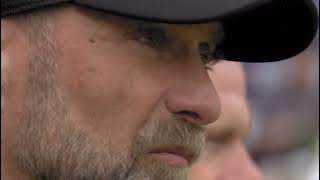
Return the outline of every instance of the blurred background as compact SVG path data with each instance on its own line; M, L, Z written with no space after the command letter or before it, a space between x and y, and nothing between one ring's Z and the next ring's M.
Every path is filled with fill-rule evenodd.
M248 94L249 102L252 113L252 127L248 142L248 147L254 159L259 165L263 172L265 180L319 180L319 36L318 34L312 45L305 51L296 57L287 61L264 64L245 64L248 87ZM319 0L316 0L317 5L319 10Z

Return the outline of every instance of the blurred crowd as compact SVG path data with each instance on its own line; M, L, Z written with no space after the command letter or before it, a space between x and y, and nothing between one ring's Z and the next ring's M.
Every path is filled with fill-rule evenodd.
M262 170L264 175L264 180L314 180L319 179L319 80L319 34L311 46L305 51L293 59L287 61L264 64L245 64L246 75L248 87L248 94L249 102L252 114L251 116L252 122L251 133L247 144L251 154ZM318 6L320 1L317 1Z

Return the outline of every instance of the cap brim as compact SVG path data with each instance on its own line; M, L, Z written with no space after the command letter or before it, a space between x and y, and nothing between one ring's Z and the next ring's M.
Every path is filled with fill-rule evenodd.
M310 44L316 35L318 27L318 13L312 1L306 0L274 0L272 3L266 4L246 12L231 16L223 20L225 31L225 41L220 48L224 50L225 55L225 59L246 62L266 62L277 61L287 59L295 56L306 49Z
M219 47L225 59L229 60L247 62L267 62L287 59L296 55L308 47L317 32L318 24L318 13L312 0L48 0L44 1L32 0L25 1L17 0L1 0L1 17L14 14L33 9L65 2L71 2L108 12L129 17L153 21L178 24L183 23L193 24L214 21L221 21L223 25L225 34L224 36L225 40Z
M250 8L257 5L266 3L267 0L73 0L80 4L86 5L107 11L113 12L132 17L136 17L142 19L170 23L199 23L204 22L211 21L220 17L225 17L225 16L235 12Z
M212 21L220 21L223 23L225 32L225 42L219 47L223 55L224 59L245 62L268 62L281 60L290 58L301 52L309 46L315 35L318 27L318 13L312 0L219 0L159 0L155 1L149 0L117 0L113 1L99 0L75 0L81 4L90 3L90 7L96 5L96 8L131 17L154 21L170 23L200 23Z

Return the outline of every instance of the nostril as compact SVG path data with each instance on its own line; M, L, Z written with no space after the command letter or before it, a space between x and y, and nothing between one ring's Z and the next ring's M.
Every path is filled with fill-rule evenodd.
M184 118L184 119L193 123L200 123L201 119L200 115L197 113L189 111L181 111L177 113L176 114L178 115Z

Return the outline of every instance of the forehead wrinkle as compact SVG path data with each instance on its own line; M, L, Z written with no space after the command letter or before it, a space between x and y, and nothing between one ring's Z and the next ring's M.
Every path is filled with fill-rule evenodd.
M99 31L100 37L104 40L109 39L102 35L109 31L106 27L111 24L121 31L122 28L121 33L125 35L127 31L133 30L139 26L143 26L155 28L158 28L167 32L172 35L172 39L179 41L180 43L175 46L185 47L187 45L194 46L190 48L198 48L198 44L203 41L211 43L214 43L216 39L220 39L220 33L218 33L221 28L221 23L216 22L201 24L184 25L182 24L174 24L158 23L147 21L135 19L128 18L120 16L111 15L106 13L94 10L83 8L78 8L79 11L86 16L97 23L97 31ZM184 46L180 45L185 42Z
M215 41L220 34L218 33L220 29L220 23L216 22L211 23L199 24L188 25L174 24L158 23L141 20L133 19L120 16L116 16L107 14L102 12L97 12L94 10L81 9L81 12L96 23L96 31L92 33L88 40L92 43L99 42L106 42L113 41L121 42L131 38L129 34L136 31L138 26L143 26L161 29L163 31L167 32L168 38L172 40L172 45L170 48L170 53L174 58L199 57L199 42L208 42L213 52L215 48Z
M130 19L125 17L119 16L114 15L100 11L95 10L82 7L76 7L75 9L90 21L89 25L87 26L92 26L93 32L91 33L89 38L90 42L95 41L100 41L104 42L111 41L120 41L125 40L125 36L127 32L127 30L131 28L133 22L136 22L136 20Z
M133 25L138 26L136 25L143 26L157 28L164 30L172 35L174 35L179 40L189 42L207 41L208 40L212 41L218 37L216 36L220 36L221 26L220 24L216 22L217 23L196 24L189 25L173 24L157 23L145 21L135 20L131 20L131 23L130 22L130 20L126 22L129 22L132 26Z

